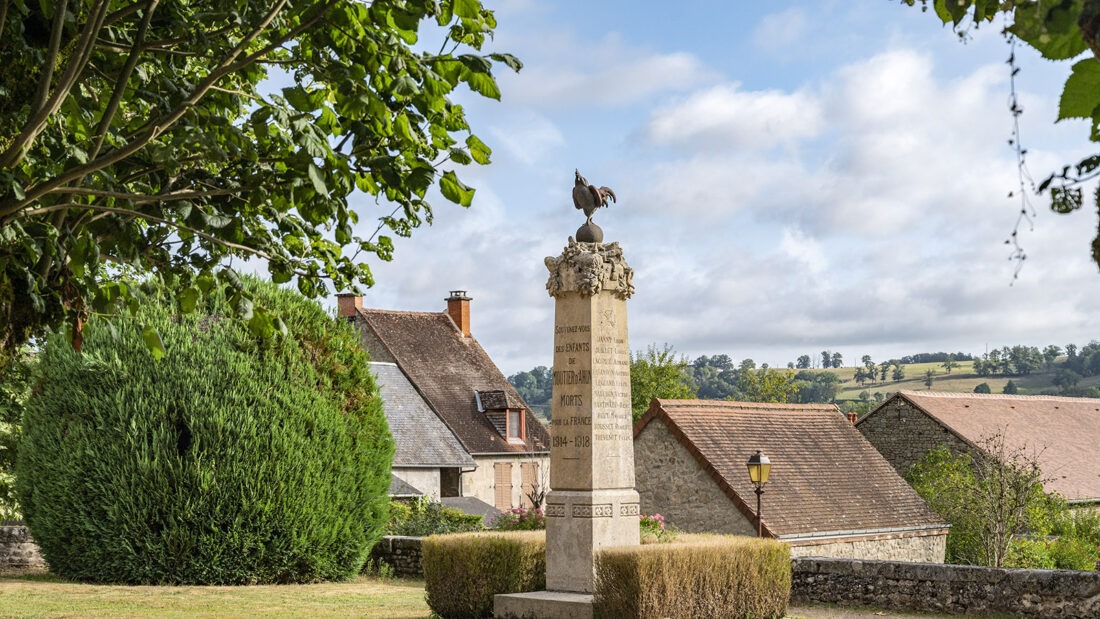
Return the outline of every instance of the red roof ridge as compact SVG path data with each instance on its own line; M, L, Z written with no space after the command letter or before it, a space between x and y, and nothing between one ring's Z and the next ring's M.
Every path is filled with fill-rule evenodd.
M1100 407L1100 399L1051 395L994 394L989 394L958 392L914 391L903 390L896 393L910 397L924 397L950 399L975 399L998 400L1035 401L1050 401L1083 404L1092 404Z
M663 408L668 407L682 408L686 407L720 409L745 409L791 411L822 410L839 411L835 404L804 403L768 403L726 400L688 399L668 399L656 398L657 403Z

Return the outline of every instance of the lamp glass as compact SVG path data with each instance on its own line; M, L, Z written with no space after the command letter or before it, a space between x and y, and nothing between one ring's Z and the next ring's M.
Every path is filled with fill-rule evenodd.
M769 459L758 450L757 453L750 457L747 463L747 466L751 482L755 484L763 484L767 483L770 473L771 464Z

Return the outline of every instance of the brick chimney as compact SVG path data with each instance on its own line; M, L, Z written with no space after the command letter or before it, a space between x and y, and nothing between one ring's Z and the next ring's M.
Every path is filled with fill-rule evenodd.
M450 291L450 296L446 299L447 303L447 313L461 332L464 337L471 337L470 320L470 304L471 298L466 295L466 291L462 290Z
M852 411L848 413L848 420L853 424L857 423L858 418L857 413L853 411Z
M337 293L338 317L353 318L358 310L362 309L362 304L363 300L362 296L351 293Z

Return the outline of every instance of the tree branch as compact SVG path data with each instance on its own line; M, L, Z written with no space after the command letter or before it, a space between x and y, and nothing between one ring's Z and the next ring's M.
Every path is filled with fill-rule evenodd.
M58 85L51 96L39 106L29 119L23 129L15 138L6 150L0 153L0 168L12 168L20 162L32 142L44 129L50 116L57 112L81 73L87 64L98 33L102 28L110 0L98 0L93 6L91 14L74 52ZM56 62L56 55L46 59L51 66ZM14 207L5 210L17 210L24 205L18 204ZM8 213L0 211L0 219Z
M118 110L128 82L137 63L141 52L141 47L158 4L160 0L151 0L143 16L142 21L136 34L125 64L117 79L112 97L100 120L96 133L95 143L88 156L90 160L98 156L111 124Z
M208 233L171 220L134 210L114 207L74 203L64 203L36 209L34 214L39 214L54 211L73 209L81 209L99 211L108 214L124 215L150 221L171 227L182 231L186 231L203 238L217 245L246 252L270 260L275 260L274 256L262 250L218 238Z
M335 4L335 0L329 0L323 4L314 5L315 15L283 33L268 45L253 53L241 57L247 48L265 30L284 8L289 0L279 0L250 32L245 35L213 71L197 86L190 96L175 109L163 116L150 122L145 129L123 148L109 152L95 159L26 190L24 199L10 201L5 205L0 203L0 222L12 216L43 196L71 182L123 160L137 152L173 125L201 100L214 85L224 77L257 61L318 23L329 9ZM0 155L0 167L4 166L4 156L17 151L20 159L23 151L22 145L13 144L6 154ZM59 98L50 111L51 115L61 103ZM41 130L41 126L36 130L35 135ZM103 15L99 20L101 27Z

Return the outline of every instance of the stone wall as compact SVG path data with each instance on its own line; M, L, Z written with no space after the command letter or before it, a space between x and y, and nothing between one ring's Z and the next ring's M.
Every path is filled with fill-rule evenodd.
M792 560L792 603L827 603L848 606L865 605L891 609L973 614L1005 613L1013 616L1076 619L1094 619L1100 616L1100 573L1057 570L1029 570L840 559L803 558Z
M25 526L19 525L12 526L0 526L0 568L45 568L45 562L41 556L38 549Z
M926 453L942 445L947 445L953 452L960 453L969 451L969 446L926 414L899 396L895 396L872 414L859 421L855 426L896 470L901 476Z
M708 472L701 467L692 455L668 430L663 421L657 419L647 425L634 440L636 489L639 493L641 512L648 514L660 513L668 523L683 531L691 533L711 532L752 536L756 535L755 524L743 515L717 485Z
M422 538L405 536L384 536L372 550L370 554L370 559L376 567L380 560L392 567L396 576L411 577L423 577L422 563Z
M785 540L790 544L792 557L817 557L896 561L920 563L944 563L948 529L925 530L826 540Z

